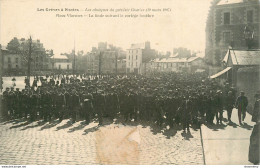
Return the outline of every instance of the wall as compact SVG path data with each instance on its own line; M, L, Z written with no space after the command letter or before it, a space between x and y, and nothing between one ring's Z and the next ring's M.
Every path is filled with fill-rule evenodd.
M11 69L22 69L23 67L22 68L21 56L17 54L4 53L3 56L3 66L4 70L8 70L9 68L9 64L11 67ZM10 58L10 62L8 62L8 58ZM18 59L18 62L16 62L16 59Z
M138 70L137 74L138 73L141 73L142 59L143 54L143 50L141 49L128 49L126 55L126 63L127 73L132 73L136 70Z
M213 30L209 29L206 29L206 48L205 52L206 60L211 63L215 65L221 61L225 55L230 45L235 49L248 49L244 35L244 29L246 25L254 27L254 46L251 48L260 49L259 39L259 35L260 29L259 25L260 7L258 0L251 1L226 5L219 5L214 7L213 12L214 10L213 17L214 21L211 25L207 25L207 27L213 26ZM247 10L253 10L253 23L247 23ZM230 25L224 25L224 12L230 12ZM224 42L223 39L223 32L230 32L230 41Z
M54 64L54 68L59 70L59 67L60 65L62 70L67 70L67 65L69 65L69 68L71 71L72 67L72 63L60 62L55 62Z
M239 68L237 74L237 84L236 84L238 92L237 92L239 95L240 91L244 91L246 96L248 97L249 104L248 111L249 112L251 113L253 109L254 101L255 103L255 99L254 97L258 90L259 92L260 90L260 79L259 66L257 67L249 67Z

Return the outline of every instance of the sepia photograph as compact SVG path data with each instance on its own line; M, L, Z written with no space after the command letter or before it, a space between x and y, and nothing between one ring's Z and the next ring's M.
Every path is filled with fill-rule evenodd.
M260 92L260 0L252 0L107 0L0 0L0 164L2 168L53 165L85 166L92 165L164 165L176 166L221 165L225 167L232 165L255 168L259 166Z

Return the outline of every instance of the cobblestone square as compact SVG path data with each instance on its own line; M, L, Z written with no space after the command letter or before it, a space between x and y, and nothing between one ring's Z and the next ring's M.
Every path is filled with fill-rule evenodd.
M68 119L61 122L57 120L50 122L36 121L32 123L22 120L10 120L12 121L0 123L0 165L33 165L64 164L69 165L110 164L203 164L203 156L199 130L195 130L191 129L191 134L188 139L183 136L181 131L176 129L162 130L148 126L130 123L127 126L120 123L112 123L99 127L97 123L93 122L86 126L83 121L79 121L73 124Z

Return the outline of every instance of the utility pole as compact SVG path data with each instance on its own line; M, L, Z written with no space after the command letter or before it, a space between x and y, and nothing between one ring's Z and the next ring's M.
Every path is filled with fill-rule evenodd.
M29 88L30 86L30 75L31 77L30 73L31 69L30 71L31 65L31 51L32 53L31 49L32 45L31 47L32 43L32 39L30 35L29 44L29 48L28 61L28 67L27 78L29 81Z

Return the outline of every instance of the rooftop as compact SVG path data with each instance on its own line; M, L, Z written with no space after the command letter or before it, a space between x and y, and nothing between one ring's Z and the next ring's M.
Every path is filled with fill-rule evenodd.
M222 0L216 5L225 5L230 4L243 3L244 0Z
M8 51L7 46L1 46L1 50L6 50L7 52L7 49Z
M144 49L145 47L145 43L139 43L137 44L131 44L130 50L131 49Z
M58 54L55 55L50 58L55 59L68 59L68 57L64 55L56 55Z
M220 0L220 2L216 5L220 6L218 5L225 5L234 4L243 3L250 2L248 3L252 2L255 3L259 0Z
M188 63L193 61L201 57L196 57L182 58L177 58L171 57L169 58L164 58L160 60L158 59L157 59L152 62L163 63L182 63L186 62Z
M235 65L260 65L260 50L237 50L229 49L227 53L223 60L223 62L227 63L229 58L231 58L232 64Z

